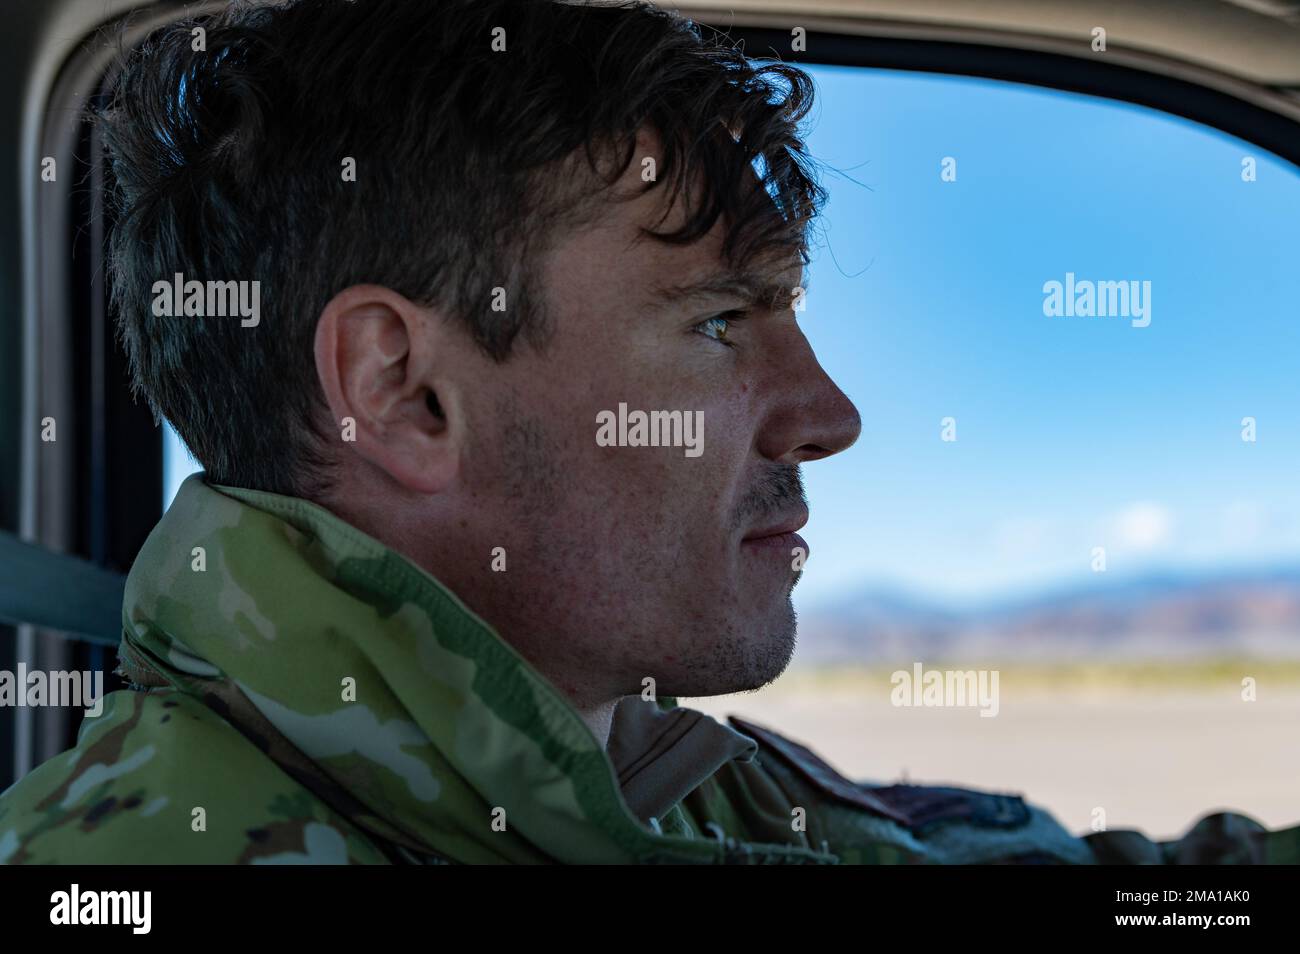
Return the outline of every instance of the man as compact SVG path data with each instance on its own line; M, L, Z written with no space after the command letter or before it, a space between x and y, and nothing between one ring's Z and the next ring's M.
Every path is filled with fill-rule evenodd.
M1167 847L1127 831L1076 837L1014 795L851 783L801 745L747 721L725 726L674 701L762 687L787 668L796 638L790 595L807 549L796 532L808 518L798 468L853 444L859 413L820 368L796 322L808 225L822 202L796 129L812 103L809 79L788 66L758 67L669 14L639 5L597 8L551 3L306 0L278 8L243 8L166 29L128 59L103 122L121 207L112 245L115 302L139 389L181 434L207 471L188 480L131 569L119 668L132 685L84 723L76 750L47 763L0 797L0 860L22 861L754 863L1283 860L1296 844L1238 815L1214 815Z

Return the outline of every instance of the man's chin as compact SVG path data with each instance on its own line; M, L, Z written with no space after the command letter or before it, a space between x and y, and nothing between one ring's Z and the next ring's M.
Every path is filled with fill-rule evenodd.
M667 695L687 697L704 697L756 691L772 683L784 673L792 660L796 643L795 617L792 605L777 619L767 619L760 623L751 624L739 638L731 637L708 644L702 639L696 646L710 645L707 653L695 653L684 671L671 681L675 687L671 690L662 689Z
M780 637L774 637L771 643L771 652L758 660L748 686L736 691L756 691L772 683L784 673L792 661L796 645L796 633L793 610L791 610L788 629L782 631Z

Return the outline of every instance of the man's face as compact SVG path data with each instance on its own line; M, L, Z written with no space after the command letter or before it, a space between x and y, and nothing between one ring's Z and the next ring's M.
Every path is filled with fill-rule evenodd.
M795 618L790 595L800 571L802 539L792 534L808 519L797 465L849 447L861 430L857 410L822 371L797 323L789 299L802 284L798 260L785 259L737 277L721 260L722 223L698 243L680 247L645 237L641 226L672 230L686 213L680 206L659 226L665 189L657 189L628 202L611 202L595 223L558 241L541 269L552 335L542 351L520 346L508 361L482 369L491 386L467 395L468 442L461 472L472 512L458 534L475 557L439 576L575 700L597 700L640 692L647 676L661 695L704 696L760 688L785 670L795 646ZM620 404L631 412L673 411L703 426L694 446L618 446ZM616 189L640 190L640 162L634 162ZM505 548L505 572L488 567L493 547ZM785 296L773 306L766 301L775 288Z

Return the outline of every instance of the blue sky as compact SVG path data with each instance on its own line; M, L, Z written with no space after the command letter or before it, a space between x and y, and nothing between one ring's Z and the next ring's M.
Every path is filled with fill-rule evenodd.
M1293 242L1300 219L1300 171L1252 146L1197 124L1135 106L1001 82L898 72L814 67L820 100L809 142L830 193L821 247L815 253L803 326L826 368L860 408L864 435L849 452L805 468L813 516L806 534L813 552L796 600L810 606L863 584L961 600L1010 595L1091 577L1092 546L1107 547L1107 574L1127 576L1156 568L1222 568L1300 560L1300 389L1297 385L1297 268ZM1151 281L1151 325L1135 329L1127 319L1043 316L1043 284L1069 272L1081 279ZM940 441L940 419L957 418L957 441ZM1258 442L1241 441L1241 419L1257 418ZM957 159L956 182L940 181L942 158ZM1242 182L1242 157L1256 157L1256 182Z
M795 599L801 608L838 599L859 587L887 588L953 601L994 598L1092 579L1092 547L1105 546L1111 579L1167 568L1209 569L1300 562L1300 394L1297 384L1298 298L1295 229L1300 223L1300 172L1256 147L1187 121L1130 105L999 82L900 72L814 66L819 96L808 142L830 196L812 266L803 326L824 364L864 417L863 435L852 450L804 468L813 517L805 533L813 552ZM1081 279L1151 281L1151 324L1137 329L1125 318L1046 318L1042 285L1069 272ZM192 464L169 433L166 500ZM1241 441L1241 419L1257 418L1258 441ZM940 420L956 418L957 441L940 441ZM1244 156L1256 158L1256 182L1241 181ZM956 182L940 180L943 158L956 159Z

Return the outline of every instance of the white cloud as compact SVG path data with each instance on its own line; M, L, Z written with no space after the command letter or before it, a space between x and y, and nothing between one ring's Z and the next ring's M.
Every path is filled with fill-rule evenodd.
M1166 507L1152 502L1139 502L1131 505L1119 513L1114 520L1114 531L1120 544L1138 550L1154 549L1168 542L1171 535L1173 522L1172 515Z

